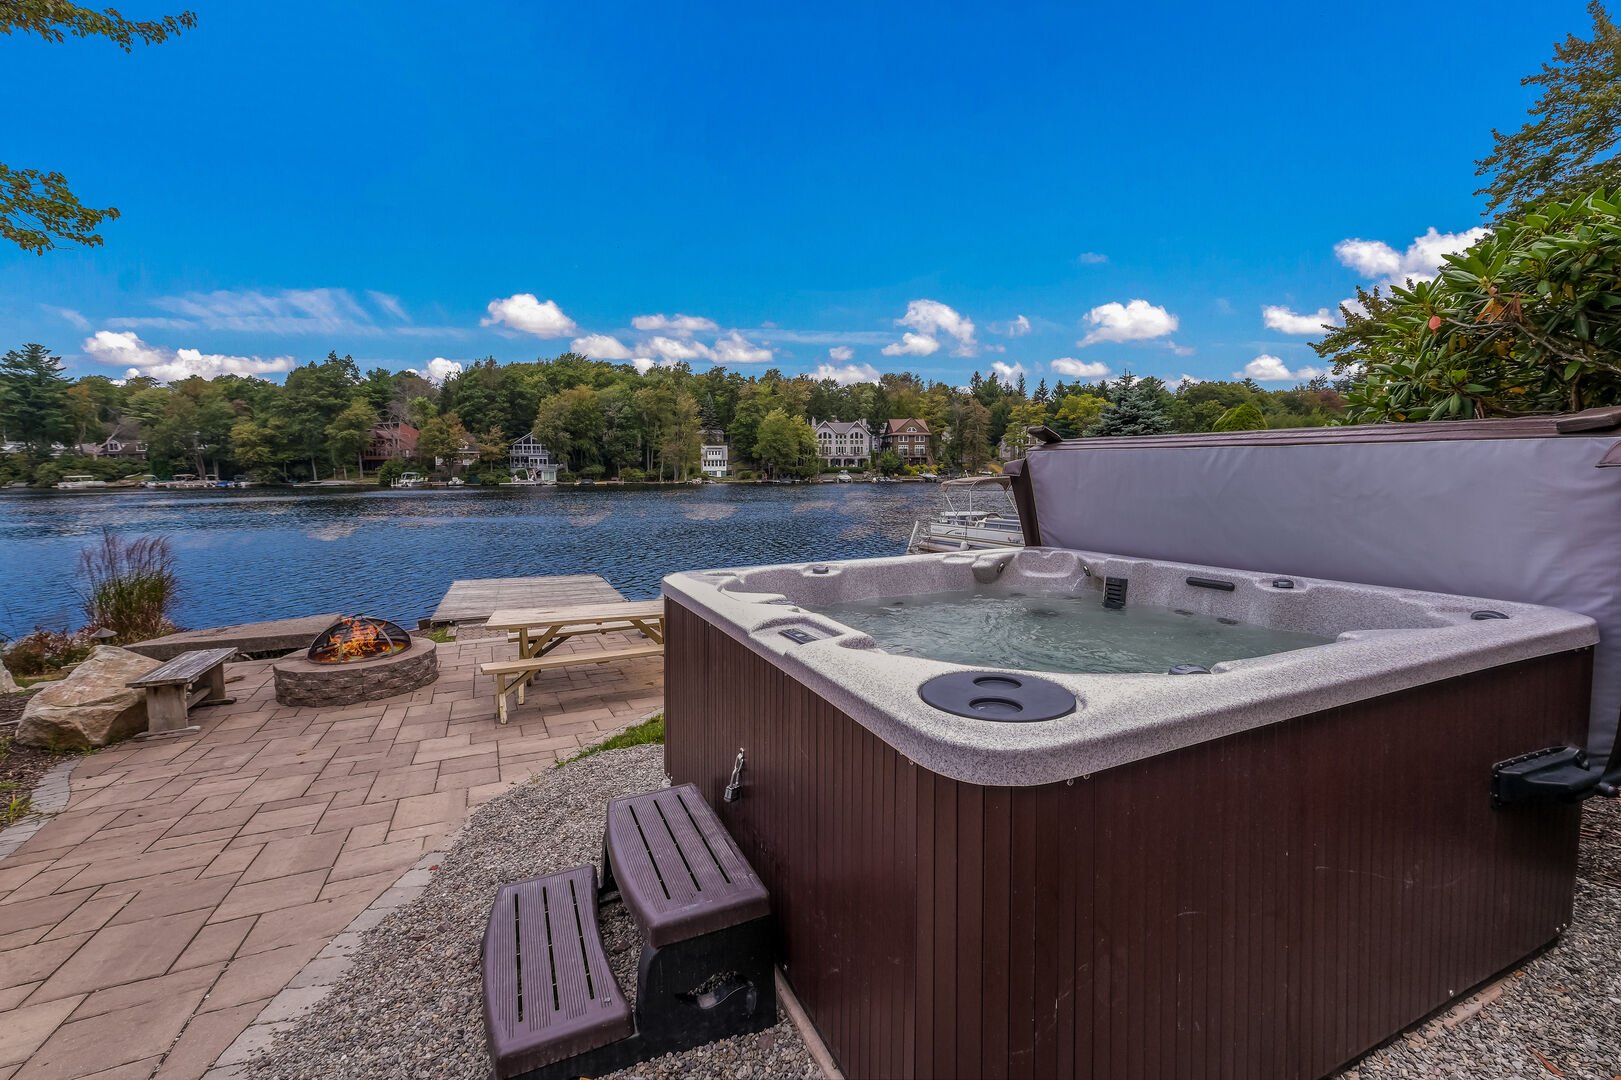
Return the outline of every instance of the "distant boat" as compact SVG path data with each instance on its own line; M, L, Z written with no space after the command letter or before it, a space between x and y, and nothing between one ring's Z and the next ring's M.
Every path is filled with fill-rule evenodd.
M853 479L851 474L847 471L841 471L835 477L836 482L843 483L850 483Z
M536 468L514 468L511 473L510 479L499 486L555 486L556 469L544 470Z
M86 474L69 474L64 476L60 482L56 484L55 488L63 490L86 490L109 487L108 482L99 479L92 475Z
M417 472L408 470L404 472L393 482L392 486L398 488L416 488L424 486L427 482L427 478Z
M940 489L946 505L937 511L932 519L915 523L907 548L907 554L966 550L1018 548L1024 546L1022 529L1011 493L1010 479L1005 476L983 476L944 481Z

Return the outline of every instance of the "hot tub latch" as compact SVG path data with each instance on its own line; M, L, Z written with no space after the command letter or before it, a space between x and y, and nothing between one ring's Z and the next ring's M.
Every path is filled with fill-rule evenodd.
M1500 807L1527 802L1575 802L1594 796L1615 797L1621 784L1621 763L1613 763L1608 771L1601 774L1597 766L1591 764L1585 750L1572 746L1554 746L1496 763L1492 768L1491 793L1493 806Z
M741 747L736 755L729 782L724 789L723 801L730 803L736 801L741 796L741 778L745 763L745 750Z
M804 644L817 640L816 636L797 628L788 628L780 631L781 635L798 644Z

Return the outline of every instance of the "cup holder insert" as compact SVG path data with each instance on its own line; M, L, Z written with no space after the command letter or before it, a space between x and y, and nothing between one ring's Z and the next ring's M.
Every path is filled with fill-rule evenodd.
M919 687L919 695L925 703L946 712L973 719L992 722L1033 722L1053 719L1075 712L1077 705L1074 695L1056 683L1033 675L992 672L958 671L932 678Z

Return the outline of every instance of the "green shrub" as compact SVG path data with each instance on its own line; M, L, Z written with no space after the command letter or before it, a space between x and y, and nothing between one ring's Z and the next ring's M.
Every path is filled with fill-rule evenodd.
M577 479L576 474L564 469L560 469L557 474L556 483L560 484L568 484L572 483Z
M82 660L93 650L94 642L82 633L69 633L37 628L34 632L15 641L6 650L3 656L4 667L13 675L22 678L45 675Z
M746 482L753 482L758 480L758 473L750 469L736 469L733 475L737 481Z
M406 470L404 464L396 459L390 459L382 464L376 471L375 476L380 487L391 487Z
M167 540L161 537L143 537L126 542L109 528L104 528L99 542L81 551L80 569L87 586L82 596L84 612L92 627L107 628L117 635L113 640L122 644L172 633L175 628L169 616L177 600L178 583L172 551Z
M620 470L620 479L627 483L641 483L646 482L647 478L646 472L640 468L632 467L627 467Z
M580 477L595 480L600 480L604 478L607 470L602 464L592 464L583 467L580 471Z

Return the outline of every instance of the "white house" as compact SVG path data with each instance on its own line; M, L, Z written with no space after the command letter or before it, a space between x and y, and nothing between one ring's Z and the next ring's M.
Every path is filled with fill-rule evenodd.
M727 444L721 443L710 444L706 443L701 446L701 470L705 476L722 477L729 474L729 448Z
M554 461L548 449L536 439L533 433L529 433L511 443L509 449L509 468L514 477L522 477L530 481L544 483L555 483L560 465Z
M872 454L872 436L864 421L857 421L852 423L824 420L817 423L814 428L818 443L818 452L826 467L833 468L867 468Z

